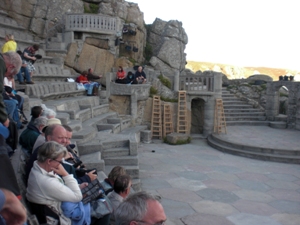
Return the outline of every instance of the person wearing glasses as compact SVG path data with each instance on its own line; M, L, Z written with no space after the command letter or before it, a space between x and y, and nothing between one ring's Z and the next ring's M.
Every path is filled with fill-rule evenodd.
M27 191L26 195L27 199L31 204L32 210L37 217L40 224L46 223L50 218L55 221L56 220L60 221L60 224L71 224L71 220L63 215L61 208L61 202L65 201L72 202L80 202L82 198L81 188L87 187L87 183L84 183L79 186L77 180L70 174L66 171L62 165L63 158L67 155L67 151L65 147L54 141L47 141L39 149L37 159L34 164L29 175Z
M149 193L142 191L143 192L138 192L128 196L119 206L114 213L115 219L115 225L166 225L166 216L163 207L160 202L160 196L155 196Z

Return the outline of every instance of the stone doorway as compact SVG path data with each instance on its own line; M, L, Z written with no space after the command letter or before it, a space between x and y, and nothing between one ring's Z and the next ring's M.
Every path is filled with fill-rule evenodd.
M204 120L204 116L205 102L204 100L199 98L196 98L192 100L191 105L191 133L198 134L203 134Z

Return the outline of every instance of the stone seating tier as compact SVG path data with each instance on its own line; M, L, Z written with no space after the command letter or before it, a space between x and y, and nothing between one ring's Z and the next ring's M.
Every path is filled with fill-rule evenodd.
M44 83L38 83L30 85L26 85L25 88L25 93L31 98L39 98L43 100L47 100L64 98L68 97L81 96L86 95L86 91L84 90L77 90L77 86L76 83L69 82L65 82L51 83L46 82Z

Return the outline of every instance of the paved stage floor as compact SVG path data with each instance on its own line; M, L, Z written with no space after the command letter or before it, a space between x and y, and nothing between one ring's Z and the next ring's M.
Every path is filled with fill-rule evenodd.
M300 165L262 161L226 154L214 149L207 144L206 139L194 139L190 144L175 146L164 144L160 140L155 140L150 144L141 144L139 151L140 175L143 190L160 195L168 220L167 225L188 225L300 225ZM265 145L275 148L280 145L290 149L300 149L300 131L290 130L282 130L261 126L233 126L228 128L227 139L249 144Z

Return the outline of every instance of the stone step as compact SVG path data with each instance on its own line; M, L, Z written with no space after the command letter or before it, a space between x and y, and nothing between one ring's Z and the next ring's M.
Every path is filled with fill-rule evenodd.
M282 121L270 121L269 126L273 128L280 129L286 129L287 127L287 123Z
M242 121L226 121L226 125L229 126L242 126L246 125L253 126L269 126L269 121L249 121L251 120L246 121L240 120Z
M122 167L125 169L127 174L131 176L132 179L136 179L139 178L139 166L123 165ZM107 175L112 170L114 166L118 166L116 165L106 165L105 167L105 171L104 171Z
M264 112L258 111L243 111L237 112L239 111L233 111L235 112L229 111L231 112L225 112L225 116L228 117L243 117L254 116L252 117L259 116L264 116L265 114Z
M287 122L287 115L281 115L283 114L276 116L275 117L275 121L278 121Z
M243 101L239 100L229 100L227 101L226 99L224 102L223 100L223 105L224 107L228 105L244 105L247 104Z
M101 152L102 150L102 146L99 140L95 140L91 141L87 143L83 143L77 142L77 147L80 154L80 156L90 154L96 152Z
M67 124L71 121L70 119L70 115L67 113L61 112L57 112L56 118L60 119L62 124ZM56 111L56 109L52 109L55 111ZM50 108L49 106L48 108Z
M81 121L77 120L71 120L66 124L72 128L73 132L77 132L81 130L82 130L82 125Z
M112 130L112 133L119 133L121 130L121 125L119 124L97 124L97 130L99 131L108 130Z
M106 112L108 113L104 113L100 115L85 121L83 127L88 127L92 126L96 127L96 124L105 123L106 123L107 119L112 118L113 118L117 117L117 113L115 112ZM108 105L105 105L105 107L108 107Z
M237 97L233 94L228 93L224 94L222 92L222 99L225 98L235 98Z
M220 138L216 137L217 136L213 134L208 137L208 144L213 147L220 151L235 155L246 157L250 158L263 160L268 161L280 162L298 164L300 163L300 151L287 150L281 149L271 149L252 146L243 146L243 145L225 141Z
M226 122L229 121L241 121L245 120L254 121L264 121L266 120L266 116L251 116L247 115L245 116L226 116Z
M102 155L103 159L110 158L108 157L124 156L128 156L129 154L129 146L127 147L123 147L107 149L103 150Z
M86 127L81 130L77 132L75 132L73 133L73 137L72 139L76 140L78 145L84 143L88 142L94 139L96 135L97 132L95 128L93 127Z
M130 143L127 137L121 137L110 135L112 138L109 140L102 141L102 143L103 151L111 149L124 148L129 148Z
M249 108L253 108L253 106L248 104L243 104L233 105L235 104L229 105L225 105L223 104L224 109L240 109Z
M81 155L80 158L83 163L84 164L85 164L87 169L97 168L96 169L97 171L102 170L102 172L105 168L105 165L104 160L101 159L101 152L99 151L97 152L96 152L84 155Z
M225 115L227 113L238 113L242 112L253 113L260 112L265 113L263 112L259 109L255 108L224 108Z
M122 156L110 157L105 159L105 165L116 165L125 166L123 165L130 166L137 166L138 164L138 156L134 155L134 156L129 155L131 156Z

